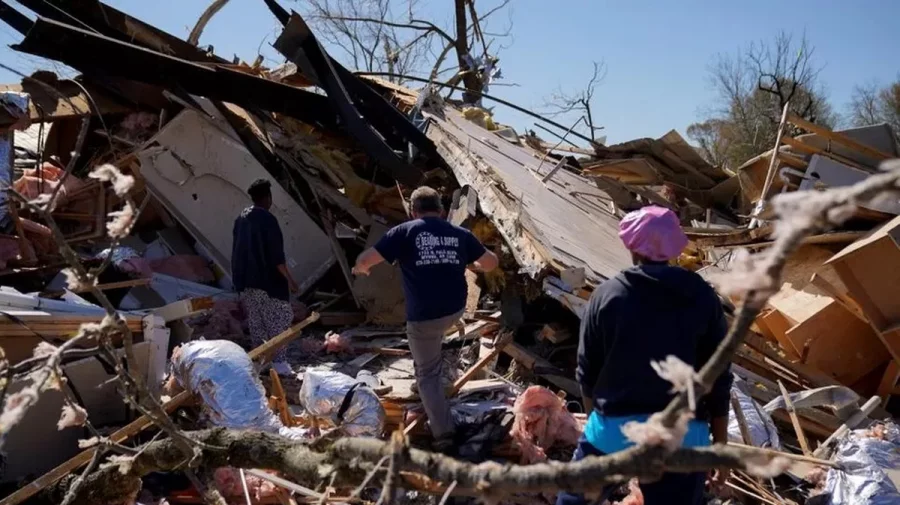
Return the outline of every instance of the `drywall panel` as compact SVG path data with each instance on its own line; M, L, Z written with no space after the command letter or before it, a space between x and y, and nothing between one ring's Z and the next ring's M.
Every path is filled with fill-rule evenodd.
M223 270L230 273L233 220L251 203L245 189L257 178L273 178L244 145L195 111L185 110L164 127L138 155L141 163L141 173L151 191L167 209L210 253ZM273 179L272 190L274 203L271 210L280 223L283 234L288 267L302 290L306 290L328 270L335 260L329 240L325 234L283 188Z

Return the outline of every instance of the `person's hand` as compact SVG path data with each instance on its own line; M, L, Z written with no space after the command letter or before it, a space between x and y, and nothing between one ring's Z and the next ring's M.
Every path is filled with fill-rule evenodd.
M363 268L363 267L359 265L355 265L352 269L352 274L360 276L367 276L371 273L370 272L368 268Z
M296 282L292 279L288 279L288 285L290 292L294 294L298 294L299 292L299 287Z

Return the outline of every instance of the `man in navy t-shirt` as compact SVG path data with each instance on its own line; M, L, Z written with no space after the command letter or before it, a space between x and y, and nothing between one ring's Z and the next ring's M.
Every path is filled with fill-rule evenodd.
M356 275L367 275L372 267L382 262L398 263L402 271L407 315L407 334L415 365L417 385L438 449L448 449L452 444L453 425L441 380L442 372L441 350L444 333L461 318L467 296L466 269L489 271L497 267L498 258L486 249L470 231L454 225L444 219L440 195L431 187L419 187L411 195L411 208L413 220L392 228L374 246L360 255L353 270Z

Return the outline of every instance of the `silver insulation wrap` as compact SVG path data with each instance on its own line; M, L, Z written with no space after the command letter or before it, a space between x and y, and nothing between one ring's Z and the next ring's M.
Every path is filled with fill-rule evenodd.
M213 425L234 429L250 429L276 433L293 438L300 438L303 434L298 430L285 428L268 406L264 388L257 377L255 368L248 354L236 343L225 340L201 340L185 343L172 357L173 373L181 386L202 398L205 412Z
M316 417L329 419L345 433L351 436L380 436L383 430L386 414L376 394L367 386L356 379L341 373L322 369L307 369L303 376L302 386L299 393L299 401L309 414ZM349 398L342 420L337 418L345 398ZM352 397L347 396L353 387Z
M883 438L871 436L871 430L856 430L849 433L839 442L834 460L842 466L842 470L832 469L827 473L824 494L830 497L829 503L836 505L850 504L857 505L895 505L900 503L900 492L890 478L888 472L895 474L900 470L900 429L895 423L886 423Z

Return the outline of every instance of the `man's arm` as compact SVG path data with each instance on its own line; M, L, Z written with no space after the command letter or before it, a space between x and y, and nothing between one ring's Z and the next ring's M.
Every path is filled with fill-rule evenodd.
M499 264L499 260L496 254L488 250L485 250L484 254L475 261L469 265L469 269L478 272L489 272L497 268Z
M353 274L358 275L369 275L371 268L383 262L392 263L399 259L403 248L403 232L402 225L389 230L376 242L374 246L366 250L358 257L352 270Z
M369 275L371 268L385 261L385 259L377 249L373 247L371 247L359 255L352 270L353 275Z
M466 230L464 237L464 252L466 259L468 269L478 272L489 272L497 268L499 264L499 260L497 256L483 245L471 231Z

